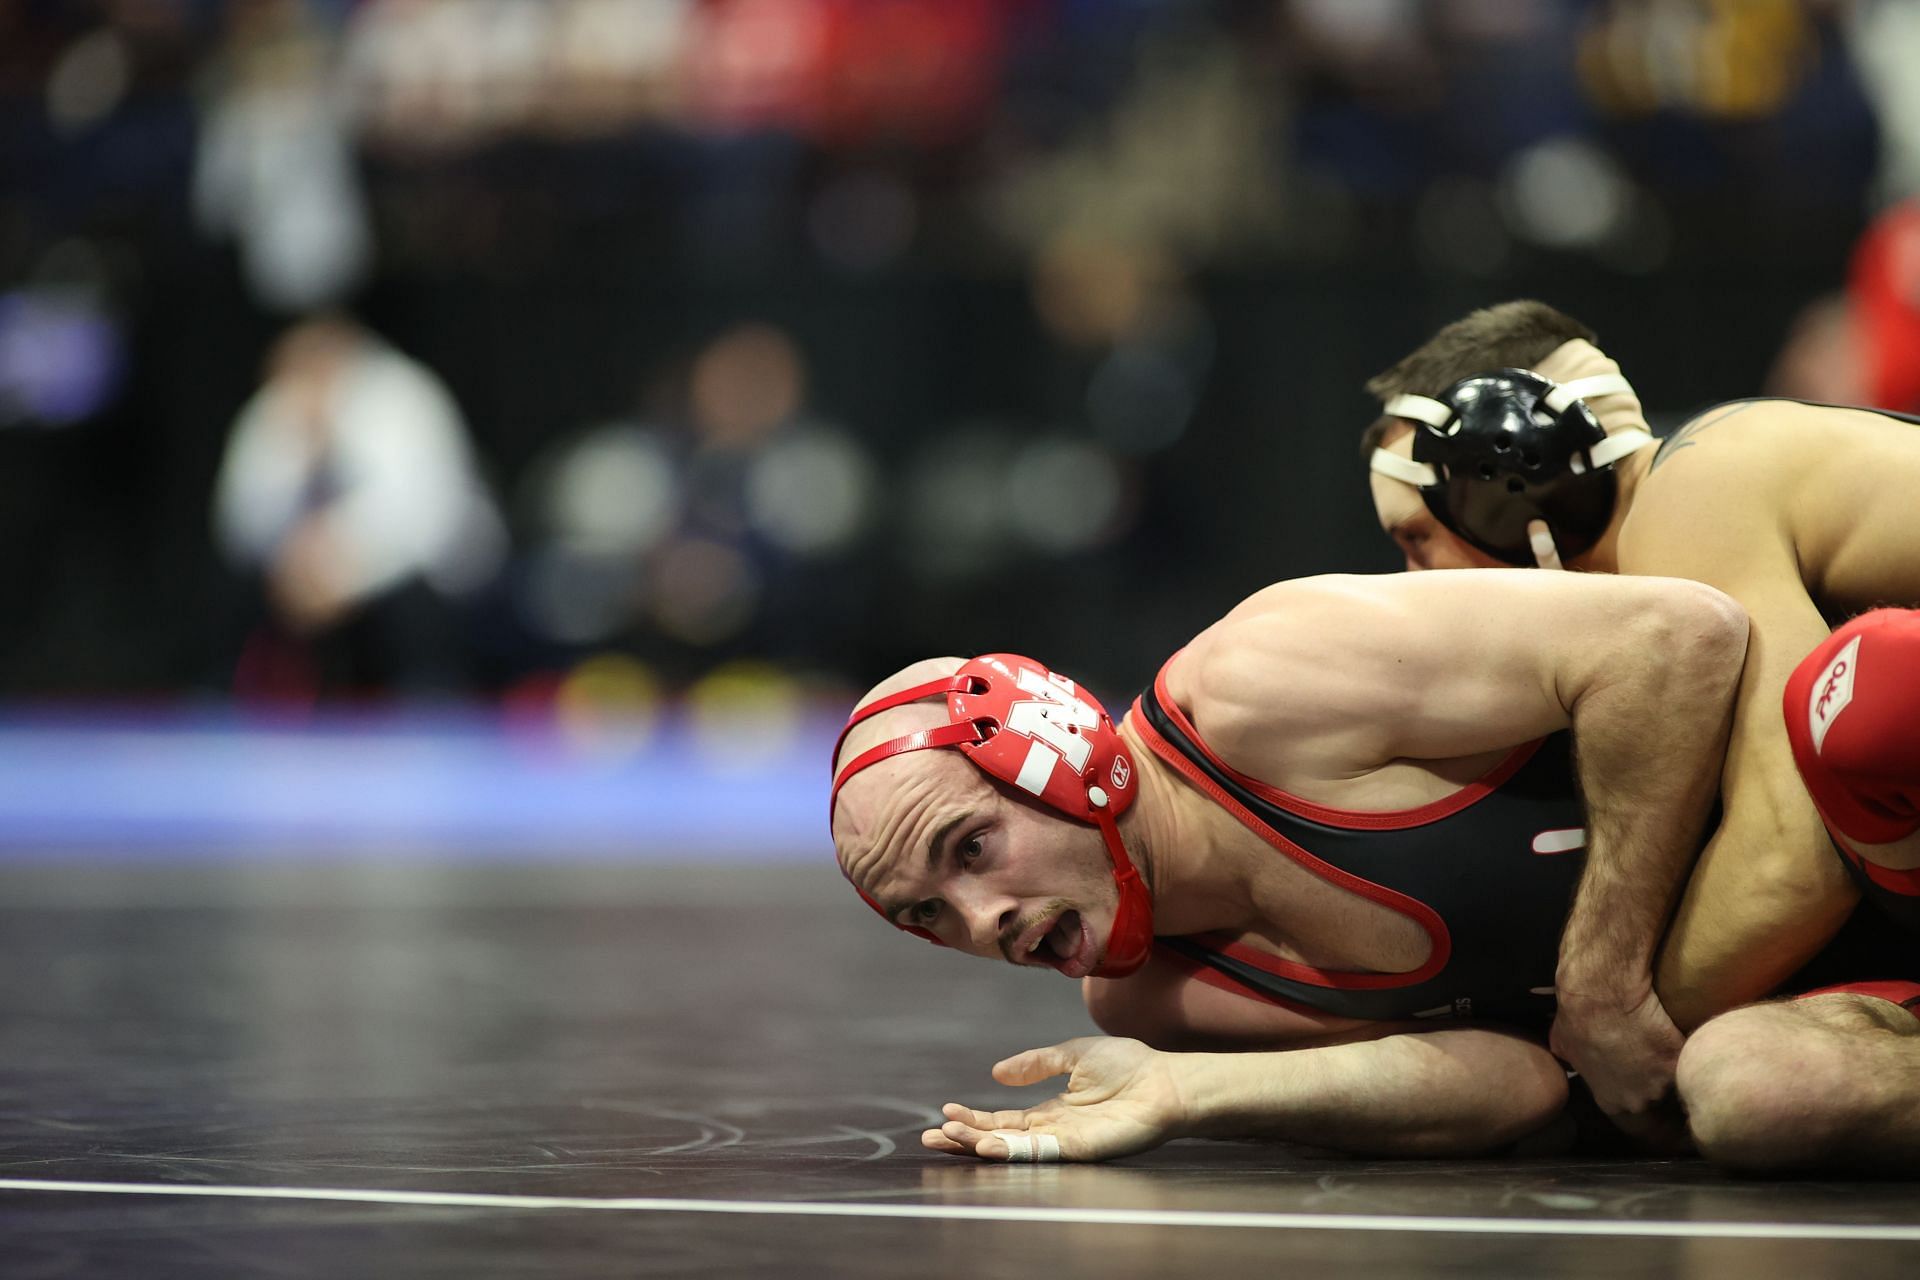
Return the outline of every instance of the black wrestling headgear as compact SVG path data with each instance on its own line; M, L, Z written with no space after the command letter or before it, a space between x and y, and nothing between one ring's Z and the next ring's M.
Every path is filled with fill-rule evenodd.
M1430 510L1449 529L1484 553L1518 567L1536 565L1526 526L1534 519L1545 520L1561 555L1569 559L1590 549L1605 531L1613 513L1618 487L1612 464L1654 441L1647 432L1635 428L1609 436L1581 397L1632 392L1624 377L1608 374L1558 384L1536 372L1510 368L1462 379L1436 398L1397 395L1384 406L1386 414L1418 421L1411 460L1377 449L1369 465L1375 471L1417 486Z

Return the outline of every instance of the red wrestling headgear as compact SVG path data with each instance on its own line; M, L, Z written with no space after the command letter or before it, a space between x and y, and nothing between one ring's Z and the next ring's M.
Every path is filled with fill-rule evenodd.
M835 761L850 729L884 710L944 695L950 723L880 743L849 762L834 778L830 798L830 821L839 790L856 774L888 757L920 749L953 747L993 778L1020 789L1072 819L1098 826L1105 842L1119 896L1115 920L1095 975L1118 978L1132 974L1146 962L1153 940L1151 899L1117 831L1117 820L1134 801L1134 765L1126 745L1102 705L1070 681L1029 658L1005 653L984 655L967 662L955 673L878 699L854 711L834 748ZM895 923L896 927L940 944L929 930ZM862 897L884 918L885 912L863 893Z

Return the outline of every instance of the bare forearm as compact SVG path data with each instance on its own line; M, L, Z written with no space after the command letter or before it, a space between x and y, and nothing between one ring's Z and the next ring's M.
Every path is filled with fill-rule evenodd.
M1398 1035L1354 1044L1272 1053L1178 1055L1176 1068L1190 1135L1217 1138L1262 1138L1364 1154L1393 1155L1461 1155L1481 1153L1521 1138L1551 1120L1565 1104L1565 1075L1544 1049L1518 1037L1483 1029L1457 1029Z
M1579 773L1589 816L1587 865L1563 935L1558 980L1561 996L1606 998L1647 989L1659 940L1695 856L1718 783L1745 637L1744 623L1682 620L1654 630L1638 665L1581 693L1573 719Z
M1721 821L1692 872L1660 958L1657 988L1672 1017L1685 1031L1730 1008L1766 995L1832 938L1858 899L1796 769L1780 708L1786 680L1802 654L1825 636L1825 625L1800 596L1795 582L1790 603L1757 613L1723 775Z
M1609 831L1607 824L1590 816L1588 864L1563 931L1556 980L1561 1006L1587 998L1603 1001L1644 993L1651 984L1654 954L1683 881L1699 834L1698 827L1676 823L1661 830Z
M1843 923L1859 899L1839 859L1827 847L1817 817L1804 821L1798 813L1774 815L1761 806L1759 822L1748 821L1737 802L1730 801L1727 816L1693 871L1658 960L1656 990L1669 1014L1683 1031L1690 1031L1713 1016L1767 995L1822 948Z

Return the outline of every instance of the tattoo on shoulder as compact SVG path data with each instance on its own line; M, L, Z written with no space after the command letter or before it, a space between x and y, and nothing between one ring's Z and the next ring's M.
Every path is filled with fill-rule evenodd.
M1662 442L1648 471L1656 470L1676 453L1692 445L1700 433L1752 407L1758 401L1745 401L1691 420Z

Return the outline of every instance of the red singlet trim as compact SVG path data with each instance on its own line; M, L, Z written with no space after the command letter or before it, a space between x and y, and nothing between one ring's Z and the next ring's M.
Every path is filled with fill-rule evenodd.
M1520 770L1541 747L1544 738L1522 744L1480 778L1445 797L1413 809L1389 811L1353 811L1323 805L1286 792L1236 771L1214 754L1182 710L1169 695L1166 686L1166 666L1161 667L1153 686L1160 706L1216 767L1262 800L1292 814L1331 826L1359 830L1399 830L1425 825L1459 813L1490 794Z
M1262 840L1322 880L1384 906L1418 923L1430 939L1430 954L1425 964L1409 972L1381 974L1323 970L1313 966L1285 960L1239 942L1221 942L1213 949L1283 979L1330 989L1359 990L1390 989L1416 985L1439 973L1451 956L1451 938L1443 919L1426 904L1328 864L1267 825L1168 742L1145 720L1137 699L1125 719L1154 753L1231 814ZM1182 728L1191 734L1191 727L1182 720ZM1195 734L1194 743L1206 750Z
M1913 1007L1920 1002L1920 983L1901 980L1887 980L1850 983L1825 987L1796 995L1793 999L1804 999L1827 994L1850 994L1888 1001L1919 1015L1920 1011Z

